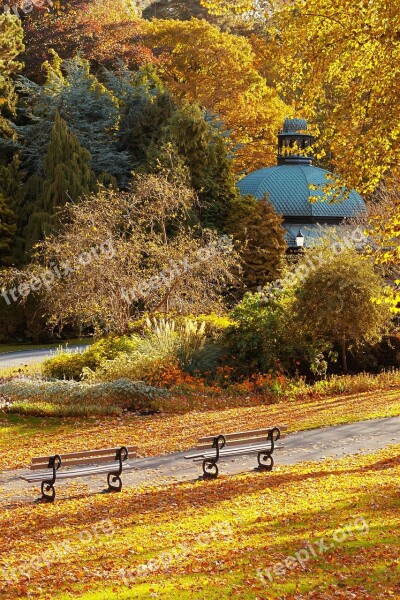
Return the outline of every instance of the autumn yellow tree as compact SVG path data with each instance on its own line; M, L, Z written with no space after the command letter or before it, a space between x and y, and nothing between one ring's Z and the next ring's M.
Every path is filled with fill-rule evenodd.
M18 55L22 53L24 49L22 28L19 20L14 16L7 14L0 14L0 134L4 136L12 136L13 134L9 124L8 119L15 115L15 111L17 98L14 88L12 77L22 68L22 64L17 60Z
M368 250L375 259L375 264L385 275L389 284L386 290L387 294L386 301L391 304L393 312L400 313L400 179L391 179L382 184L369 203L369 213L364 226L370 240Z
M303 114L320 125L319 146L324 149L333 168L345 178L348 184L357 187L359 191L369 193L376 189L385 174L398 170L397 157L400 147L400 38L398 32L398 3L382 0L354 3L347 1L339 3L329 0L313 0L306 2L297 2L295 10L287 8L277 12L268 25L271 42L266 56L269 66L273 61L276 66L274 79L284 98Z
M230 11L234 13L249 11L264 29L264 35L253 35L252 40L253 48L258 57L257 65L260 71L279 92L284 100L298 113L307 118L320 129L318 158L324 160L352 186L363 192L369 193L375 190L385 174L398 170L398 154L400 147L400 42L398 22L399 2L382 0L353 2L349 0L298 0L289 3L282 0L232 2L228 0L203 0L203 4L215 15Z
M154 20L147 27L146 43L154 50L160 63L159 73L176 97L192 102L198 102L209 111L220 117L238 149L235 164L237 170L253 170L262 166L275 163L276 145L276 134L282 123L284 116L290 111L281 100L275 90L267 85L266 79L260 75L255 66L256 57L248 40L243 37L224 32L203 20L194 19L184 22L173 20Z

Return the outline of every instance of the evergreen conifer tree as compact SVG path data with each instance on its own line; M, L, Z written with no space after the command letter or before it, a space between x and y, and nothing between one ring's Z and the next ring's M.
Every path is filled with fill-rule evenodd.
M129 152L131 156L133 166L137 168L147 164L149 153L151 157L153 146L158 147L160 141L163 135L163 130L167 121L172 115L176 108L171 95L167 92L157 90L151 94L142 88L138 94L130 101L126 108L126 113L123 123L123 133L122 142L124 146Z
M251 194L243 196L239 194L231 204L225 227L225 231L229 234L235 235L241 225L243 220L247 218L249 214L255 211L258 205L258 200Z
M204 111L198 105L185 105L181 108L176 110L165 126L161 154L169 143L173 146L182 160L190 175L189 185L197 192L200 202L200 218L203 225L223 231L231 204L239 195L235 185L235 180L224 137L215 125L207 121ZM158 162L164 162L157 149L150 159L154 167Z
M64 120L56 113L49 143L44 161L44 178L40 179L36 176L31 177L28 183L28 193L33 200L28 208L29 218L25 232L27 250L31 249L33 245L58 228L57 213L68 201L74 202L96 190L96 179L91 169L91 154L79 144L77 137L69 131Z
M95 179L90 167L91 161L90 152L81 146L75 134L69 131L64 120L56 113L50 141L46 154L44 165L45 178L43 191L44 195L44 208L52 211L57 207L63 207L68 200L75 201L84 195L95 189Z
M119 69L115 72L104 69L102 75L102 79L107 87L118 100L121 109L120 140L120 147L129 152L132 166L136 169L144 170L147 163L148 151L152 144L158 146L166 123L176 109L175 103L170 93L166 90L155 69L151 65L147 65L133 73L121 65Z
M0 268L3 267L10 266L13 262L13 245L14 237L17 228L16 223L16 216L5 197L0 192Z
M51 128L57 110L67 124L69 130L78 138L80 145L91 153L91 167L97 176L112 178L122 187L127 183L131 164L129 154L119 144L121 110L119 101L90 71L89 62L78 57L63 62L54 52L53 62L46 63L47 77L44 85L40 86L22 77L19 86L25 100L21 110L28 123L14 127L22 142L21 158L30 175L44 176L44 150L49 145Z
M76 135L81 145L89 151L92 157L92 168L96 175L107 174L113 176L122 188L127 184L131 164L129 154L118 146L121 112L118 100L95 76L91 74L89 61L78 58L68 61L64 61L62 66L66 74L67 85L63 86L59 96L60 108L60 113L66 122L70 131Z
M25 241L23 235L23 231L27 221L27 216L25 202L26 198L25 175L21 168L21 163L18 154L15 154L9 165L0 166L0 197L3 197L15 216L16 222L16 229L13 236L13 262L17 263L22 262L25 248Z
M282 219L275 211L268 198L264 196L249 213L246 217L237 222L236 230L232 231L237 248L242 260L242 281L247 291L257 291L259 286L263 286L279 277L287 247L282 226Z

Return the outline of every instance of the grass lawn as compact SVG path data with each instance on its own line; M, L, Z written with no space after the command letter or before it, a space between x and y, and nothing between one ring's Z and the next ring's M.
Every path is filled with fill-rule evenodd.
M0 513L0 597L11 600L24 597L57 600L82 598L87 600L140 599L156 598L173 600L212 599L268 600L272 598L297 599L373 599L400 598L399 542L400 526L400 445L369 455L280 468L271 473L254 473L189 484L124 489L120 495L85 495L80 493L51 505L16 505Z
M4 489L0 499L0 599L41 598L46 600L179 599L238 599L243 600L296 599L400 598L398 552L400 529L400 445L373 454L277 468L271 473L247 473L236 477L223 476L214 481L158 486L126 487L120 495L89 493L84 481L63 484L63 496L53 505L10 502L12 489ZM34 455L137 442L143 456L190 448L201 433L255 428L274 423L288 423L289 432L367 419L400 415L400 388L243 408L142 417L130 415L113 418L68 419L28 417L0 414L0 470L26 466Z
M25 417L0 413L0 470L26 467L34 456L115 446L126 444L138 445L140 454L147 456L188 449L195 443L200 435L258 428L276 424L287 424L290 432L375 418L396 416L400 415L400 387L392 389L289 402L285 401L273 405L236 408L179 414L165 414L143 417L126 414L120 417L60 418Z

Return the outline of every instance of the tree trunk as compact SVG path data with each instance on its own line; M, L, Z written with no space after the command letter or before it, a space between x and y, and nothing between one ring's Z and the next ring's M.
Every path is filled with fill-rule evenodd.
M347 363L346 344L346 335L344 334L342 335L341 346L341 351L342 363L342 367L344 372L347 373Z

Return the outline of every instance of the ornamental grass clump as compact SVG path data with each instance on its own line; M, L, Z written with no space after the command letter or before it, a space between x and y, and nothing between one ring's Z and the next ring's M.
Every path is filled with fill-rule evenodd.
M191 377L214 371L222 357L223 349L214 340L210 340L207 335L206 323L189 320L178 323L174 319L155 318L145 320L143 336L135 335L130 336L131 344L128 350L120 352L110 360L104 359L97 368L93 369L89 367L83 368L83 379L92 383L96 382L113 381L120 378L144 381L150 385L161 386L166 382L173 384ZM175 378L170 376L176 374Z

